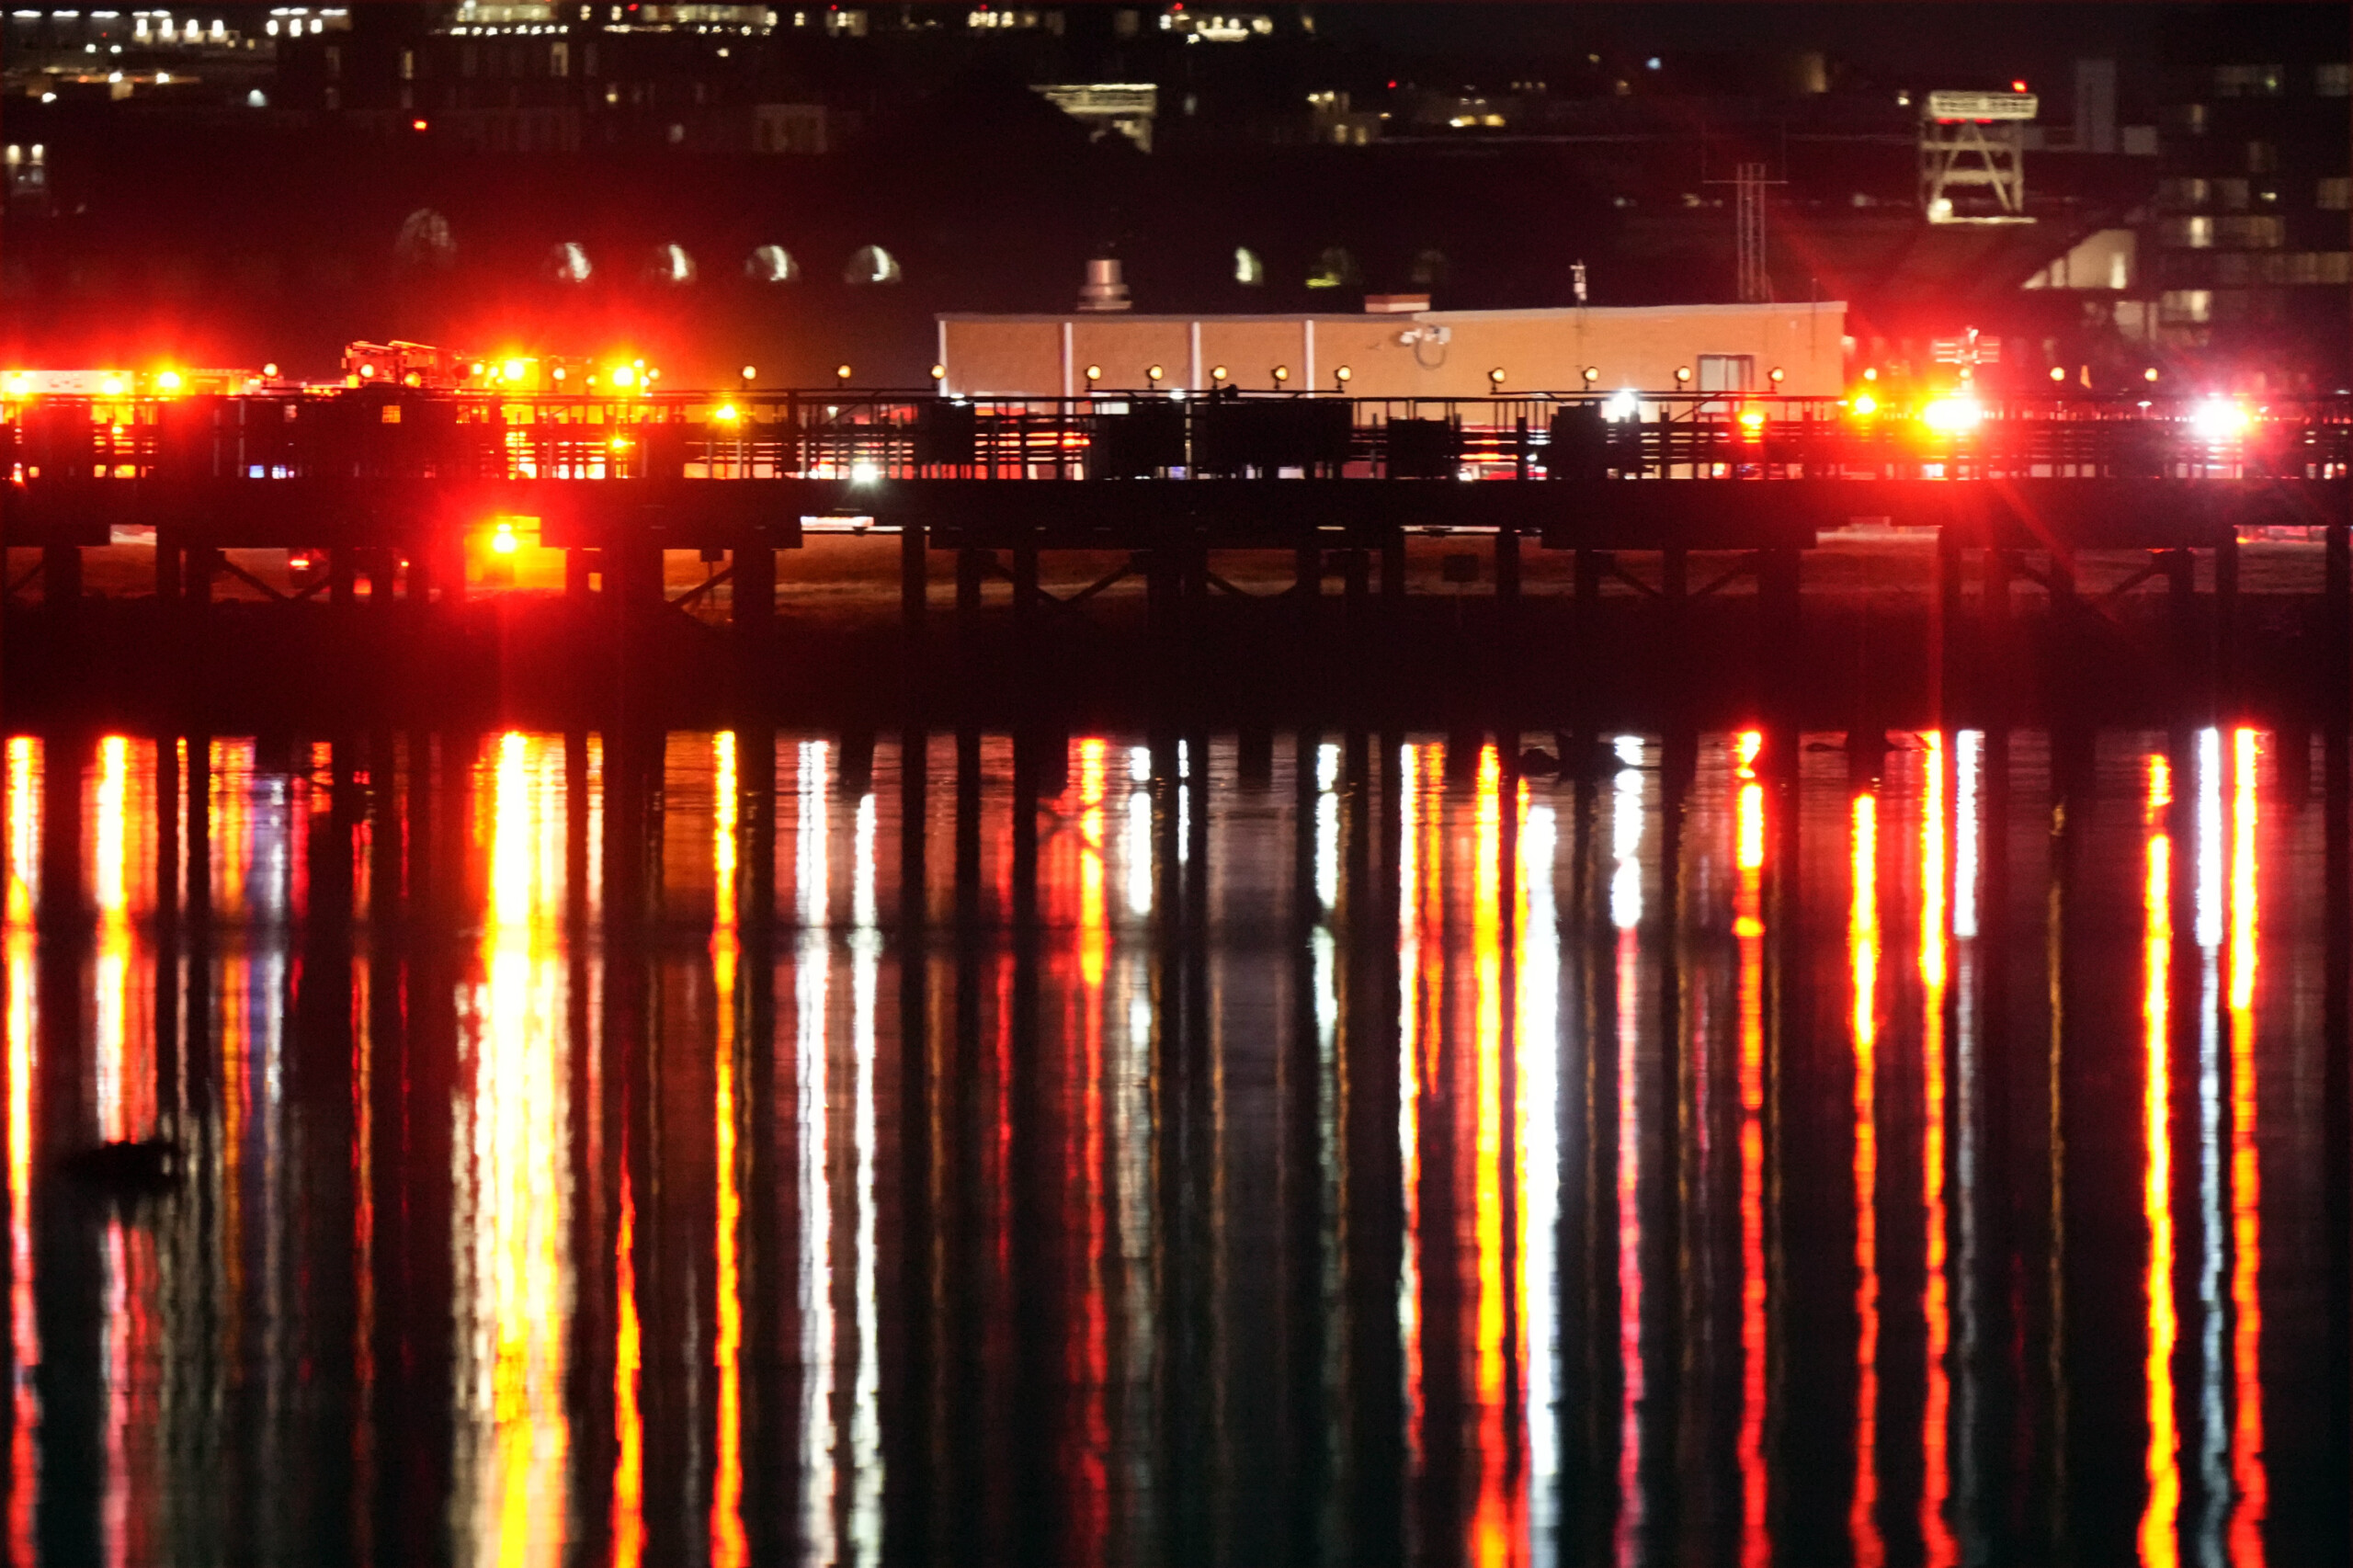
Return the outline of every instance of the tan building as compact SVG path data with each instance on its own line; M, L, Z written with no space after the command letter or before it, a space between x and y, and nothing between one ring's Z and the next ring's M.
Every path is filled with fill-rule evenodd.
M1347 391L1358 396L1440 398L1486 396L1499 369L1505 392L1581 390L1589 366L1596 391L1673 392L1678 369L1688 371L1689 392L1745 390L1836 397L1844 391L1844 301L1805 304L1724 304L1629 308L1572 307L1520 310L1229 315L1154 315L1120 312L1022 315L942 314L938 318L938 357L949 393L969 396L1075 396L1087 392L1089 366L1099 369L1098 388L1108 391L1146 388L1156 365L1165 387L1207 390L1219 368L1244 390L1335 390L1346 367Z

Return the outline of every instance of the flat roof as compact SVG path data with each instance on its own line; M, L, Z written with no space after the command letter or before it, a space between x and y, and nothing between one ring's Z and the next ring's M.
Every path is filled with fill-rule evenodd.
M937 323L1043 324L1081 321L1123 321L1171 324L1199 323L1244 324L1276 322L1381 322L1404 319L1445 322L1566 320L1590 316L1626 318L1701 315L1737 315L1781 312L1846 312L1848 303L1841 299L1824 301L1634 306L1563 306L1480 310L1430 310L1413 312L1160 312L1071 311L1060 312L936 312Z

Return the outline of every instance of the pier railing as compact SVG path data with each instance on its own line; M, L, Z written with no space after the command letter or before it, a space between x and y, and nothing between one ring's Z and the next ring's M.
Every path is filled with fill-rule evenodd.
M0 469L10 480L368 478L529 479L966 479L1038 481L1312 477L1410 481L1570 478L1662 480L2345 477L2353 456L2353 399L2239 403L2211 399L1793 397L1733 393L1535 393L1472 399L1358 398L1327 394L1101 391L1073 398L966 397L891 391L682 392L634 397L494 394L371 387L172 397L38 397L0 403Z

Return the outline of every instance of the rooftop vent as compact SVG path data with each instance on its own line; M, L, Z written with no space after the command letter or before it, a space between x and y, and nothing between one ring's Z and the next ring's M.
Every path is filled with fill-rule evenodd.
M1128 311L1131 304L1120 261L1113 258L1097 258L1087 261L1086 277L1077 305L1078 311L1095 312Z

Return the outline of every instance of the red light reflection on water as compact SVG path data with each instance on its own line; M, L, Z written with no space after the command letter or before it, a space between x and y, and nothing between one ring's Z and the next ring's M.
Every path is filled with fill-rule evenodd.
M1879 1483L1878 1460L1880 1291L1877 1226L1878 1158L1876 1092L1877 994L1881 938L1877 904L1877 799L1868 791L1854 798L1851 819L1848 943L1852 983L1853 1095L1853 1172L1856 1199L1856 1312L1858 1321L1855 1467L1847 1531L1857 1568L1876 1568L1884 1559L1884 1542L1878 1516Z
M713 978L714 1070L715 1266L716 1324L713 1354L717 1380L715 1471L710 1514L710 1560L713 1568L739 1568L747 1555L743 1518L741 1265L738 1253L742 1207L737 1151L735 998L740 941L737 927L737 764L735 733L723 731L713 737L713 810L712 820L713 928L710 942Z
M1618 1506L1613 1538L1614 1559L1624 1568L1639 1563L1644 1555L1647 1512L1641 1477L1644 1404L1648 1392L1643 1333L1643 1279L1642 1269L1640 1036L1639 1019L1640 924L1642 914L1641 846L1643 834L1643 776L1630 765L1616 774L1611 817L1615 863L1610 897L1612 920L1618 928L1615 951L1617 1135L1615 1189L1617 1229L1618 1341L1621 1370L1617 1464ZM1639 760L1638 742L1620 741L1621 759L1631 764Z
M1470 1529L1469 1556L1483 1568L1496 1568L1512 1561L1514 1544L1525 1532L1516 1442L1507 1442L1506 1433L1508 1346L1506 1320L1510 1260L1506 1256L1504 1130L1500 762L1492 744L1481 748L1476 778L1472 926L1474 995L1470 1119L1474 1161L1472 1180L1472 1234L1477 1273L1472 1324L1472 1384L1476 1404L1478 1494Z
M1947 754L1941 732L1925 734L1920 874L1921 900L1919 970L1923 984L1921 1048L1923 1138L1922 1168L1926 1266L1920 1303L1926 1332L1926 1394L1920 1424L1924 1472L1917 1515L1927 1568L1950 1568L1959 1551L1945 1511L1951 1487L1949 1448L1950 1319L1947 1267L1945 1006L1949 981L1949 898Z
M1742 1488L1742 1561L1745 1568L1763 1568L1771 1559L1769 1470L1762 1450L1768 1407L1768 1300L1764 1221L1764 1026L1765 934L1762 894L1766 839L1765 792L1753 769L1762 734L1745 732L1736 751L1734 935L1738 958L1737 988L1742 1390L1737 1449Z

